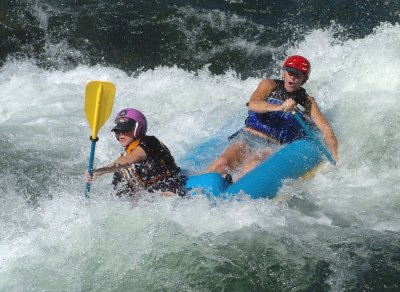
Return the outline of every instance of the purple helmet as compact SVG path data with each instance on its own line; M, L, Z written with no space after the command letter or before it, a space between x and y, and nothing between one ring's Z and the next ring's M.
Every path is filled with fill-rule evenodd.
M115 119L116 126L111 130L115 132L121 131L126 132L134 129L134 135L137 139L146 135L147 129L147 121L144 115L139 111L135 109L131 108L125 108L120 110L117 115Z

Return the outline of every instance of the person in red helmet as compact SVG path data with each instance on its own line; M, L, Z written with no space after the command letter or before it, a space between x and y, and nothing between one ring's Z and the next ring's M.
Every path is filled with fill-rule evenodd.
M147 121L144 115L138 110L131 108L125 108L119 111L115 119L115 125L111 131L115 133L116 138L124 149L124 153L115 161L103 167L97 169L93 169L91 177L86 171L86 177L88 182L92 182L95 177L108 173L114 173L113 182L114 187L117 196L128 196L136 194L141 190L145 190L149 192L159 191L163 195L176 195L184 196L186 191L184 185L184 181L180 175L180 170L169 150L162 142L155 137L146 135L147 129Z
M311 64L304 56L294 55L287 58L282 67L283 71L282 80L266 79L261 81L247 104L249 114L245 122L245 127L230 137L233 142L206 170L206 172L218 172L223 175L230 173L237 177L242 176L278 149L280 145L290 143L306 136L305 131L291 113L299 106L304 110L302 117L304 121L316 127L321 131L330 152L334 158L338 161L338 143L333 130L319 108L314 98L307 94L305 89L301 87L309 78L311 71Z

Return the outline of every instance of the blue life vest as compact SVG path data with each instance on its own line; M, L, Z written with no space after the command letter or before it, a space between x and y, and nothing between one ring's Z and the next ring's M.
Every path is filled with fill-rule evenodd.
M282 144L286 144L305 137L306 135L304 130L290 112L274 111L260 114L249 110L249 114L245 122L245 125L250 128L258 131L278 141ZM270 97L267 98L266 102L274 104L281 104L289 98L293 98L298 103L305 107L307 113L309 112L311 105L307 97L305 90L301 88L299 91L291 95L287 93L283 86L283 82L279 80L274 80L277 84L277 89L272 92ZM298 111L303 120L307 121L304 115Z

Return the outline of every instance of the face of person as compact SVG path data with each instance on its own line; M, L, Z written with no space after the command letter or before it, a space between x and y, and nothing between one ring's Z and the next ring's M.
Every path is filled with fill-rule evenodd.
M297 74L292 72L289 72L285 70L283 74L284 74L284 78L283 76L284 82L284 86L287 92L294 92L298 90L303 83L305 76L301 74Z
M115 131L115 135L117 139L120 143L122 147L126 147L132 142L135 140L134 134L134 130L133 129L127 132L121 131Z

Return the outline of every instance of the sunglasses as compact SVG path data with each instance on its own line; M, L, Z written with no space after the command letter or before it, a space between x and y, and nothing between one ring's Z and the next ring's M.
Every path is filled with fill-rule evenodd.
M124 134L125 134L133 130L133 129L129 130L114 130L115 135Z
M300 71L295 69L289 68L291 67L286 67L285 70L290 76L297 76L295 77L300 78L304 77L304 74Z

